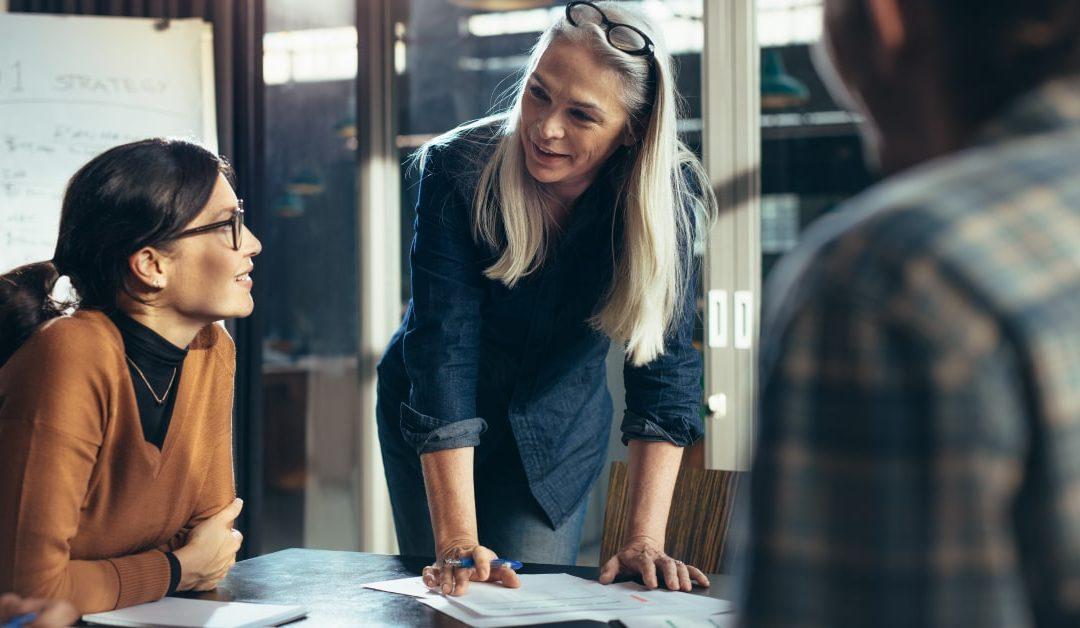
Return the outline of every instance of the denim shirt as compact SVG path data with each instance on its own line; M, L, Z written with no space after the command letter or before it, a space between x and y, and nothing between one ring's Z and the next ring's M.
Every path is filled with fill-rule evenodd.
M472 202L479 170L491 153L494 139L477 131L430 150L422 166L412 251L412 297L403 321L379 365L380 389L401 391L401 433L419 454L446 449L479 446L481 439L513 432L532 493L555 526L561 525L582 503L605 461L613 410L604 369L611 339L589 325L588 319L602 308L613 275L613 243L620 242L617 216L618 156L613 157L572 209L568 225L542 267L510 288L482 274L497 258L498 252L472 237ZM702 436L700 409L702 363L692 341L695 312L695 283L687 288L681 321L664 343L666 352L645 366L624 365L627 410L621 425L624 443L632 439L663 441L686 447Z

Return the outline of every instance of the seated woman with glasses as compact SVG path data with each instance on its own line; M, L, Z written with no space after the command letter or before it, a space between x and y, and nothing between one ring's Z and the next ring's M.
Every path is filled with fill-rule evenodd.
M250 272L261 243L243 226L243 210L229 182L227 163L199 146L184 141L152 139L116 147L87 162L70 180L63 203L54 260L22 266L0 277L0 590L30 597L67 600L85 614L155 600L173 591L212 589L233 564L242 536L231 526L240 511L233 480L231 426L235 349L219 320L249 315L253 308ZM59 277L69 278L77 300L63 299Z
M647 585L685 590L708 581L701 572L664 554L665 526L683 449L701 437L701 357L691 344L696 310L693 247L696 214L713 215L716 205L700 164L676 136L676 97L670 59L655 27L640 14L616 2L572 2L535 47L507 112L459 127L426 145L418 158L422 168L411 264L412 297L405 318L379 365L377 424L401 553L436 557L423 580L449 594L464 594L470 580L498 581L510 588L521 584L512 569L494 558L565 564L576 562L588 494L605 463L613 409L606 383L605 361L612 340L623 350L626 409L621 425L623 443L629 443L631 519L621 551L602 567L601 582L611 582L617 574L640 574Z

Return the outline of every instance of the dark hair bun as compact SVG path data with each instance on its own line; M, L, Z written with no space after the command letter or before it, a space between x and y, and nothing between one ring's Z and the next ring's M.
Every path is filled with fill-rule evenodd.
M33 263L21 266L0 277L0 341L0 367L4 364L21 344L30 336L37 327L46 321L59 315L59 311L52 306L49 296L58 278L57 270L51 261Z

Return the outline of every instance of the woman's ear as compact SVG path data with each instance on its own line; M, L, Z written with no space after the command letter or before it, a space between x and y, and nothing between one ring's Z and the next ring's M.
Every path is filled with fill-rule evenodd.
M140 249L129 257L129 269L133 278L139 281L145 289L164 289L167 284L167 277L166 268L168 261L161 251L153 247L148 246Z
M910 15L906 13L902 4L905 0L868 0L867 4L869 17L876 34L876 38L880 43L882 52L887 58L894 59L901 55L908 44L909 24Z

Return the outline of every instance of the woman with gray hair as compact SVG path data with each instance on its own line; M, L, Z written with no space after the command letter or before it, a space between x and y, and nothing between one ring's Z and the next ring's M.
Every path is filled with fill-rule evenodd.
M716 205L699 162L676 136L677 103L670 58L654 26L643 16L615 2L570 2L564 15L539 38L507 112L456 128L425 146L418 157L422 170L412 255L412 298L403 323L379 365L378 430L402 554L436 556L423 580L449 594L464 594L470 580L520 584L511 566L492 562L498 553L521 560L565 564L575 563L588 494L604 464L613 408L603 367L612 339L624 347L627 410L620 429L629 448L632 517L621 551L602 567L601 582L610 582L619 574L640 574L647 585L690 590L694 582L709 584L703 573L664 554L665 525L683 449L701 437L701 358L692 344L695 310L693 246L696 210L712 215Z

